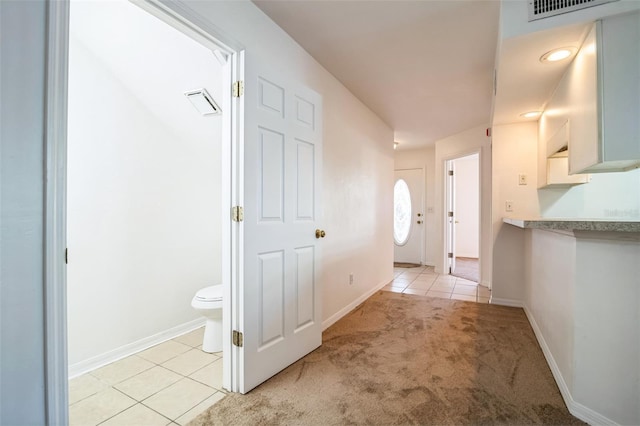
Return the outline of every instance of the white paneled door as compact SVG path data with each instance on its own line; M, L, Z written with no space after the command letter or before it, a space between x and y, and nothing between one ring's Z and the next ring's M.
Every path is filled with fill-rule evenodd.
M322 322L319 278L320 250L324 232L315 233L319 227L322 156L322 100L319 94L246 57L245 61L244 210L243 235L244 243L242 265L243 276L240 282L240 322L244 341L239 353L240 368L239 391L245 393L321 345Z

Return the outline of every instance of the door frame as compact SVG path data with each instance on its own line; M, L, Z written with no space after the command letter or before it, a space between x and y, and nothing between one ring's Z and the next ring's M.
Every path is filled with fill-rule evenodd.
M451 182L448 176L449 167L449 163L458 159L472 155L477 154L479 170L478 183L479 194L478 205L479 224L478 239L479 245L478 249L479 257L478 265L479 269L479 280L478 285L482 284L482 250L483 242L482 237L483 211L482 207L483 193L482 177L483 173L483 155L481 147L477 148L461 151L443 158L442 161L443 193L442 214L442 242L443 240L441 255L443 269L443 273L450 275L452 271L449 271L448 252L449 252L448 241L449 236L448 217L449 198L453 192L453 188L450 188ZM454 213L454 221L455 219L455 211Z
M445 271L448 267L448 274L451 275L455 269L456 239L456 232L455 228L456 216L456 193L455 188L456 184L455 171L455 159L445 161L446 175L445 212L446 234L445 247L447 254ZM453 211L453 215L449 216L449 211ZM448 257L450 252L453 257Z
M47 1L47 33L45 137L45 205L44 254L45 386L44 393L47 424L68 424L68 385L66 259L67 208L66 203L68 66L70 11L70 0ZM243 204L243 150L244 104L243 97L231 98L228 123L223 126L223 140L221 156L223 195L225 199L222 206L223 246L222 272L223 283L228 282L223 291L223 352L229 356L223 357L223 384L229 390L237 392L239 348L231 346L231 330L239 324L238 309L240 298L238 281L242 279L242 226L231 221L230 207ZM233 81L244 80L244 53L240 44L224 35L215 27L178 0L166 5L159 0L134 0L135 4L208 48L215 48L228 55L229 71L226 76L230 88Z

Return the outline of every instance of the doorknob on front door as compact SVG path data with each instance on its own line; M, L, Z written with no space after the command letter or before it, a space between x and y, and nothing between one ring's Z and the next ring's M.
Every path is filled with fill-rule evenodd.
M422 224L424 222L420 220L417 221L418 224Z
M318 239L320 238L324 238L326 234L324 230L316 229L315 233L315 237Z

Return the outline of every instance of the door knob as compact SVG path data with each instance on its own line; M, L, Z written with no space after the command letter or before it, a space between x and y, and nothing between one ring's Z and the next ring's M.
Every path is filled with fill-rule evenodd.
M418 224L422 224L423 222L420 220L417 221Z
M315 233L315 237L318 239L320 238L324 238L326 234L324 230L316 229Z
M419 217L422 217L422 213L417 213L418 218Z

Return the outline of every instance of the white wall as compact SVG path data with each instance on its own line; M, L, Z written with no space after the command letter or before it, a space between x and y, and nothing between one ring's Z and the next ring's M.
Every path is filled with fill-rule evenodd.
M592 174L589 184L580 185L569 189L546 189L539 191L540 216L552 218L597 218L623 220L640 220L640 169L625 172Z
M519 303L523 300L524 270L524 244L522 232L502 222L503 217L539 217L539 210L537 196L537 139L538 131L536 122L524 123L492 127L492 136L493 175L492 184L493 258L493 276L492 301L500 303ZM525 174L527 178L527 185L519 185L518 174ZM512 202L514 212L506 212L505 204L507 200Z
M44 113L45 109L44 86L45 79L46 15L47 5L43 2L11 2L1 1L0 6L0 84L2 95L0 99L0 233L0 425L40 425L46 423L45 403L44 290L43 274L44 220Z
M444 167L445 161L472 154L478 151L480 158L480 207L481 217L480 226L481 230L480 243L480 278L481 284L490 287L491 283L492 256L491 221L491 153L490 138L486 136L486 126L479 126L436 142L435 155L435 203L436 209L435 213L436 245L437 249L436 258L436 272L442 273L446 270L446 259L444 246L446 229L444 225L445 203L445 171Z
M573 399L618 424L640 424L640 341L640 292L638 288L640 273L640 235L635 235L635 240L619 241L609 240L596 233L578 235L576 251L575 323ZM616 278L612 279L612 271L616 271Z
M436 261L437 247L435 243L436 238L435 229L435 147L430 147L417 150L397 150L395 153L395 159L394 166L396 170L417 168L424 170L425 206L424 216L425 242L424 252L425 254L425 264L434 266Z
M524 296L524 302L529 318L537 332L544 337L544 345L554 358L550 363L562 377L560 386L563 391L572 389L574 376L574 336L576 257L576 241L573 235L566 233L519 229L509 225L504 225L524 235L527 255L524 259L526 266L523 272L526 288Z
M321 283L323 290L323 316L326 326L345 314L362 300L392 279L393 259L393 131L357 99L339 82L251 2L213 2L187 1L186 5L221 33L241 45L260 63L280 64L277 70L285 77L309 87L323 96L323 214L322 227L328 234L323 241L323 254ZM349 273L354 273L354 285L349 285ZM176 3L166 3L169 8L177 7ZM256 108L247 104L244 108Z
M591 424L639 424L640 410L637 403L640 395L640 323L639 319L640 297L637 287L637 278L640 273L640 239L637 234L621 235L617 232L570 232L529 229L512 228L524 234L526 260L525 275L526 288L523 305L569 409L571 413Z
M221 66L209 50L129 2L73 2L71 12L68 147L68 244L70 255L68 270L68 352L71 375L109 360L118 349L197 320L200 316L189 304L197 289L221 282L221 172L220 168L221 116L201 116L182 92L204 86L219 102L221 95Z
M454 160L455 174L455 217L456 223L455 246L455 257L479 258L479 229L480 200L479 189L480 185L479 178L479 158L477 154Z

